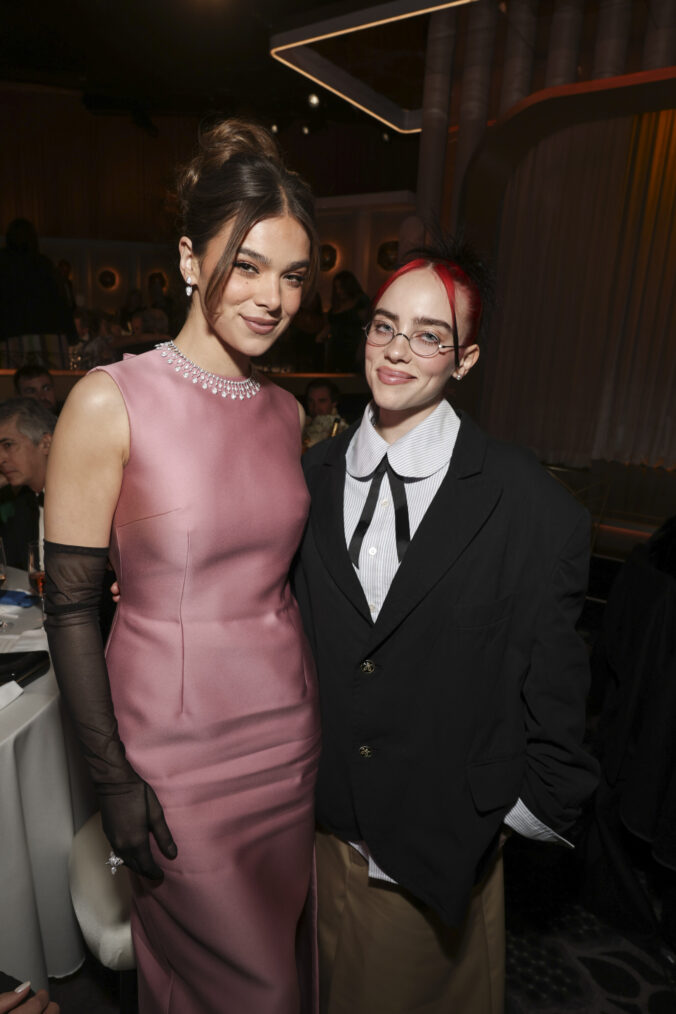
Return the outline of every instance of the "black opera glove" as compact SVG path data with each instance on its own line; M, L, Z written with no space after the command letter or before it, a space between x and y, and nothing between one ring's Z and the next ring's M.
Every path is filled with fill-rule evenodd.
M99 621L98 609L106 575L107 548L70 546L44 541L46 579L45 596L46 627L51 656L61 694L72 719L98 796L104 831L114 851L132 871L155 881L163 880L163 873L152 857L149 838L151 832L166 859L176 858L177 850L155 792L136 772L126 758L114 713Z

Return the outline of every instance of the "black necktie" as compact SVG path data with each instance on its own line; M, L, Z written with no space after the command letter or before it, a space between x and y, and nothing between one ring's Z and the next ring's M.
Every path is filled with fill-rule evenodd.
M348 548L350 558L354 566L359 570L359 556L364 537L372 521L383 475L387 473L390 483L395 514L395 532L398 560L401 561L410 542L410 534L408 512L404 480L395 472L385 454L374 471L359 480L364 481L372 480L364 507Z

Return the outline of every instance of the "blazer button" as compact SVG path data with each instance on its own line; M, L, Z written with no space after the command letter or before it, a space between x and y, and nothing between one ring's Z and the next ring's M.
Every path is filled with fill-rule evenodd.
M359 747L359 752L362 758L368 759L373 756L373 752L371 748L367 745L363 745Z
M360 668L363 673L370 674L374 672L376 668L375 663L370 659L366 659L360 664Z

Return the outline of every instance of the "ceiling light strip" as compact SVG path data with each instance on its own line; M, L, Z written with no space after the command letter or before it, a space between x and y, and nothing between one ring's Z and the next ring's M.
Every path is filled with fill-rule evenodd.
M347 72L308 48L298 46L290 53L276 57L280 62L302 74L311 80L399 133L414 133L421 131L422 121L422 111L404 109Z
M477 0L453 0L449 2L421 5L420 0L394 0L394 2L379 5L337 17L316 22L303 28L276 34L270 39L270 51L272 56L278 58L277 54L286 49L301 45L307 45L329 38L351 33L418 16L437 12L476 1Z
M453 0L449 2L421 5L420 0L393 0L391 2L371 7L345 15L313 23L303 28L274 35L270 41L270 54L276 60L294 70L396 131L404 134L420 132L422 128L422 110L408 110L401 107L320 55L310 50L308 46L319 41L426 14L430 14L476 1L472 0Z

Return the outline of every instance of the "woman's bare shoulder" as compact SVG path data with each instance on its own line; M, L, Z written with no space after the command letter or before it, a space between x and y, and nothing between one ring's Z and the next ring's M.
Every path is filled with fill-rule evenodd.
M118 450L126 462L129 444L129 423L125 402L115 381L104 371L93 371L77 382L71 391L60 414L55 433L56 445L64 443L81 448L103 449L108 448Z
M101 370L96 370L85 375L72 388L64 407L75 407L83 409L96 411L113 409L117 406L124 407L124 402L119 387L108 373Z

